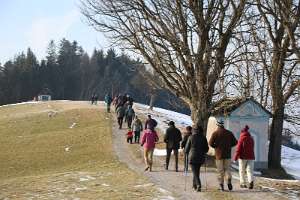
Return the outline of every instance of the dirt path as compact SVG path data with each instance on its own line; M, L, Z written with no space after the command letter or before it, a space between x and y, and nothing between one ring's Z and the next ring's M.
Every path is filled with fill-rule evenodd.
M116 121L113 124L113 143L115 151L121 162L125 163L132 169L141 175L143 174L149 178L151 182L158 186L163 191L176 199L184 200L193 199L209 200L212 199L216 200L221 199L231 199L235 200L242 199L254 200L259 199L266 199L270 200L283 199L287 199L287 198L277 194L273 194L269 191L265 191L261 189L248 190L239 188L239 184L237 180L233 181L234 190L230 192L221 192L217 190L218 185L214 168L208 168L205 176L203 166L201 172L201 177L203 192L194 192L191 187L192 181L192 174L190 171L186 177L182 171L176 172L171 170L167 171L164 168L164 157L160 157L154 156L154 161L153 172L143 172L145 166L141 157L134 155L133 152L125 140L125 129L121 130L117 129ZM172 162L173 157L171 157L170 170L175 165ZM183 166L179 166L179 169L183 169ZM186 190L185 187L185 178L186 178ZM138 144L130 144L134 146ZM142 147L136 147L140 149ZM237 174L233 175L237 177Z

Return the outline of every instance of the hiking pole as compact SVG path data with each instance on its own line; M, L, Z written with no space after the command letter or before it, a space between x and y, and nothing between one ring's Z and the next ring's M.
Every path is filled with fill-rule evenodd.
M185 187L184 191L186 191L186 185L187 179L186 181L187 177L187 172L188 158L186 153L185 155L185 160L184 158L185 161L184 168L185 182Z
M207 168L206 163L207 159L205 154L204 157L205 158L204 161L204 166L205 170L204 174L205 182L205 189L207 192Z

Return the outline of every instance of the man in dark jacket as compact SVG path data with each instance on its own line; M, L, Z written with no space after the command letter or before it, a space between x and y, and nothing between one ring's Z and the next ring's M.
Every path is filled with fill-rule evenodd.
M218 178L219 182L220 190L224 191L224 182L225 174L227 177L227 181L228 189L232 191L231 174L230 170L231 160L231 150L237 143L237 141L233 134L228 129L227 131L224 127L224 122L222 121L217 121L217 124L218 128L212 135L209 142L209 145L215 149L215 153L216 165L218 173Z
M150 116L152 115L148 115L148 119L146 120L144 129L147 129L154 130L154 129L157 125L157 121Z
M207 140L203 133L203 129L201 126L197 126L193 129L192 133L193 133L189 138L185 147L185 153L190 155L189 156L189 162L191 166L193 174L193 188L197 191L201 191L200 170L201 165L205 162L205 155L208 151L208 149L209 149Z
M180 142L182 139L181 133L180 130L175 127L175 123L172 121L171 121L168 123L169 127L166 131L166 133L164 136L164 141L166 144L166 149L167 153L166 160L166 170L168 170L169 163L172 150L174 152L175 160L175 167L176 173L178 170L178 150L180 146Z
M127 121L128 127L129 128L131 128L132 120L134 119L135 113L135 112L131 105L128 105L128 106L125 112L125 121Z
M125 115L125 110L124 106L119 106L116 111L117 119L119 125L119 129L122 129L123 119Z

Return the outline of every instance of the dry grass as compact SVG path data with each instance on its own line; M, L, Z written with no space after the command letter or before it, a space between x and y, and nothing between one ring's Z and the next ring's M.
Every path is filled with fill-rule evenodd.
M104 111L89 105L77 106L81 103L52 102L49 108L48 104L39 104L12 106L0 108L0 114L1 118L0 125L0 198L19 199L33 198L34 199L68 199L72 198L95 199L153 199L157 192L154 186L140 187L135 185L143 185L149 182L138 175L119 162L114 154L112 147L112 140L110 115L107 115ZM52 109L58 111L58 114L54 117L49 118L47 112ZM76 123L73 129L69 128L73 123Z

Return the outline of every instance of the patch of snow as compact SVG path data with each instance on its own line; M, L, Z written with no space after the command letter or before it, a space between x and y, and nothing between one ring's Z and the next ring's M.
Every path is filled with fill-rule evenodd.
M170 194L170 192L169 191L162 188L158 188L159 192L166 194Z
M24 102L12 104L8 104L0 106L0 108L3 107L13 106L20 105L28 104L32 104L41 103L37 101L27 101L29 102Z
M151 183L146 183L148 184L139 185L135 185L134 188L148 187L150 187L154 185Z
M70 149L70 147L66 147L65 150L67 153Z
M105 187L109 187L111 185L104 183L102 184L101 185Z
M71 129L74 128L75 124L76 125L75 121L69 128Z
M91 180L95 180L97 178L87 175L83 176L85 177L80 177L80 180L78 181L82 182Z
M155 156L166 156L166 150L164 149L159 149L155 148L153 154Z
M300 151L295 150L291 148L284 146L282 146L282 150L281 154L282 158L281 163L284 168L287 172L288 173L295 177L295 178L300 179Z
M87 187L84 187L80 188L75 188L75 191L80 191L87 190Z

